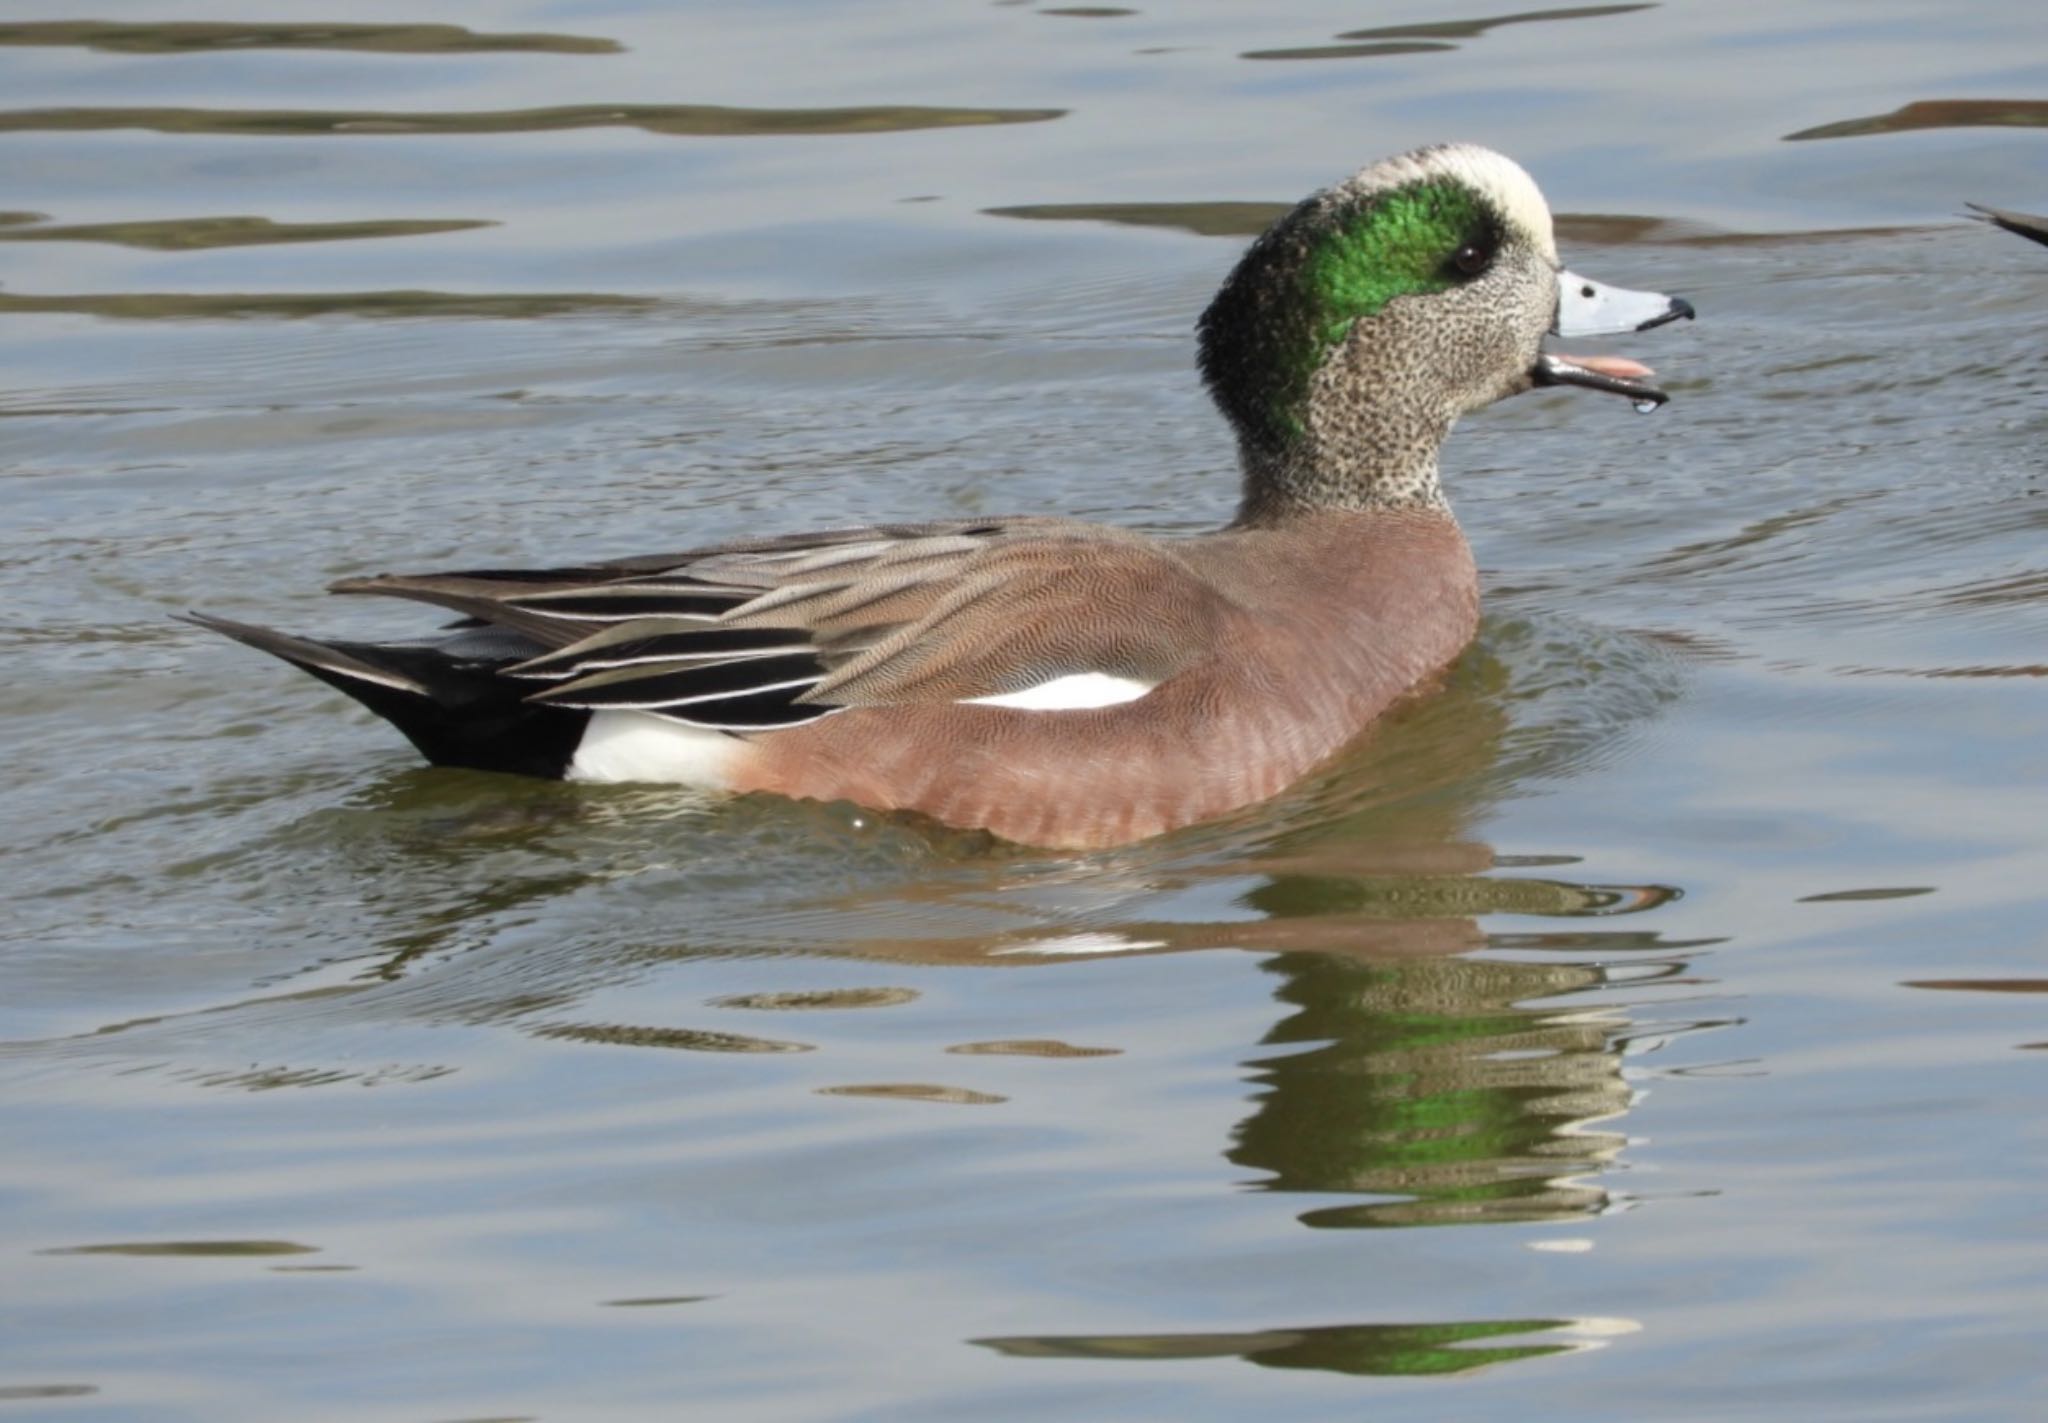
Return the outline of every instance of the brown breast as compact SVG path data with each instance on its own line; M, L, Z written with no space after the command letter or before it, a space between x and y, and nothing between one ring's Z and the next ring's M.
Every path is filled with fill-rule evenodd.
M1058 848L1096 848L1142 839L1270 797L1343 747L1393 703L1455 658L1477 626L1477 583L1469 548L1448 514L1322 514L1275 530L1233 530L1175 546L1237 609L1205 656L1137 701L1101 708L1052 712L945 703L849 709L815 723L758 737L737 770L734 788L920 812L952 826L985 829L1012 841Z

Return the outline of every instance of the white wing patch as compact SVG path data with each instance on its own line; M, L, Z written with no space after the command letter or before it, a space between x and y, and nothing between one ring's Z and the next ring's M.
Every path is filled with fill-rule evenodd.
M993 706L1042 711L1098 708L1136 700L1151 691L1158 684L1099 672L1086 672L1065 675L1020 691L967 700L965 704Z
M730 788L732 760L743 750L744 743L722 732L684 725L665 718L630 710L601 710L593 713L564 778L583 782L681 784L717 790Z

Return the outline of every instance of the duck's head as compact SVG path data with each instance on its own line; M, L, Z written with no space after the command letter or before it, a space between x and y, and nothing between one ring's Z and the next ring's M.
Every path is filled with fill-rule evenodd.
M1305 200L1257 239L1200 321L1202 376L1237 431L1248 481L1244 518L1258 520L1305 509L1440 504L1435 451L1457 416L1536 385L1579 385L1655 404L1666 399L1643 366L1619 357L1570 357L1542 351L1545 334L1576 336L1643 330L1694 313L1683 299L1604 286L1561 268L1547 205L1529 174L1503 155L1471 145L1443 145L1388 158Z

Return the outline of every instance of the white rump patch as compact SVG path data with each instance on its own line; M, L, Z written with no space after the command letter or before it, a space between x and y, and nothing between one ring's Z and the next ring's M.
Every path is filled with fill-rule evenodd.
M1086 672L1065 675L1020 691L967 700L965 704L993 706L1043 711L1097 708L1136 700L1151 691L1158 684L1096 672Z
M642 712L627 710L600 710L593 713L564 779L597 783L638 783L683 784L717 791L730 788L732 760L743 750L743 742L722 732L688 726Z

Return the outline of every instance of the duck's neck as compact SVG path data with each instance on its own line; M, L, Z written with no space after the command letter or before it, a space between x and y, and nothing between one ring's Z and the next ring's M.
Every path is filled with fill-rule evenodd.
M1322 511L1450 511L1438 475L1438 451L1451 426L1447 416L1334 391L1311 401L1303 430L1278 448L1245 436L1239 440L1245 491L1234 526L1267 526Z

